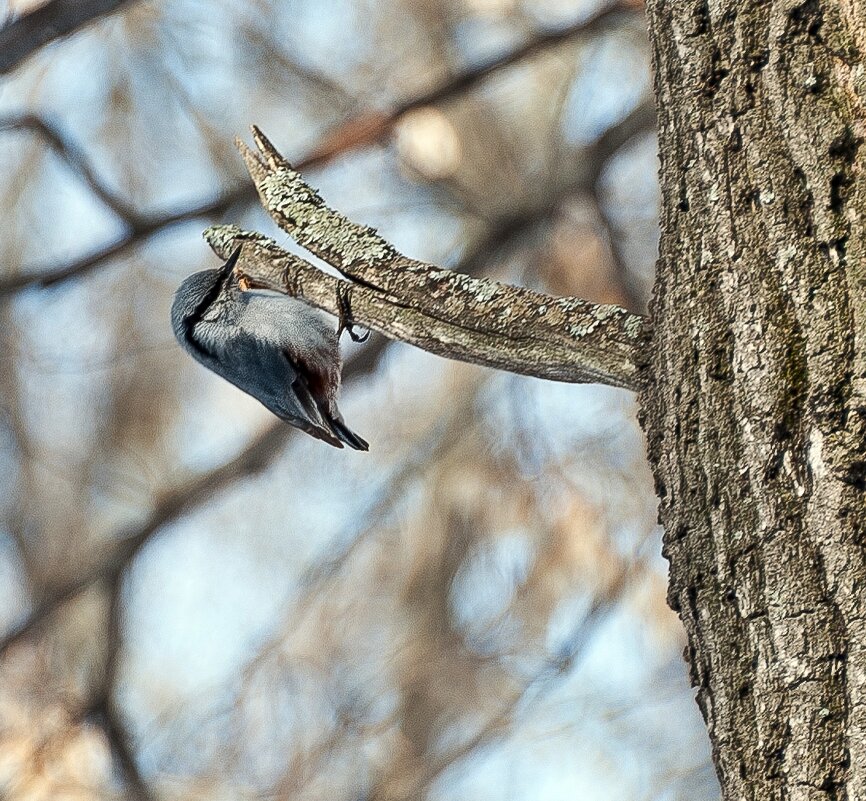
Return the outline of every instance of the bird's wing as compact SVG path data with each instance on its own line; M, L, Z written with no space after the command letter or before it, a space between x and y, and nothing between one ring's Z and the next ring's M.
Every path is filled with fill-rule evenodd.
M267 387L258 398L269 409L280 418L313 436L339 448L343 447L341 440L332 426L326 409L311 389L308 379L304 372L286 353L259 348L261 360L268 362L278 358L281 362L278 369L269 369L268 374L282 377L278 384Z
M210 328L214 324L202 321L196 327L199 341L204 345L192 354L207 367L243 391L253 396L279 418L313 436L339 448L343 447L341 440L324 415L320 404L311 391L303 372L286 353L263 342L242 329L237 330L230 341L212 334Z

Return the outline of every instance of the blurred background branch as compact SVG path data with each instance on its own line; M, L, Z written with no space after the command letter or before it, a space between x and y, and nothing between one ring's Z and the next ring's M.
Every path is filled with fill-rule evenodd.
M131 738L114 699L119 661L122 655L124 632L122 614L123 604L121 574L117 572L109 578L108 618L105 636L105 661L101 680L95 689L87 714L102 728L108 741L112 756L119 768L130 796L137 801L151 801L155 798L139 769Z
M96 170L89 162L81 147L70 137L54 125L36 115L24 114L19 116L0 118L0 131L25 130L31 131L44 141L46 145L56 152L77 175L93 194L130 227L135 228L140 225L135 209L118 196L99 178Z
M616 6L557 32L535 37L506 55L452 77L433 89L403 102L389 112L364 112L342 123L306 154L291 160L298 170L321 166L354 149L373 144L389 134L403 116L419 108L446 102L474 88L483 80L497 71L511 66L548 48L566 42L578 35L590 35L593 31L611 23L627 6ZM233 207L255 201L255 190L248 183L243 182L236 186L223 189L214 197L202 200L176 211L150 218L138 218L122 215L129 224L127 232L123 237L69 263L55 266L29 269L11 279L0 279L0 295L8 294L32 285L51 286L73 277L86 273L113 258L124 255L130 248L170 227L197 219L213 219L224 214ZM18 119L33 120L31 116L23 115ZM85 180L93 188L90 178Z
M9 21L0 30L0 74L9 73L35 51L56 39L68 35L102 16L115 12L131 0L49 0L32 11Z

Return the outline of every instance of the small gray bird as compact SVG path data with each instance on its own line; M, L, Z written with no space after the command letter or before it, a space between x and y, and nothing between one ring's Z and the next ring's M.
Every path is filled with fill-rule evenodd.
M238 247L221 268L196 273L185 279L176 292L171 313L174 334L184 349L203 365L254 397L282 420L340 449L345 445L358 450L368 450L368 443L346 426L336 404L340 381L341 364L337 334L317 312L302 302L276 293L257 291L241 291L233 271L240 252Z

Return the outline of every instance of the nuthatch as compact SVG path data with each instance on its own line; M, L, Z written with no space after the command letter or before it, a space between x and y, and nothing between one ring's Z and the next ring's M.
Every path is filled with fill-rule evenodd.
M334 446L368 450L368 443L346 426L336 404L340 381L341 364L337 334L317 312L298 300L269 292L241 291L233 271L240 252L238 247L222 268L195 273L185 279L176 292L171 313L174 334L184 349L203 365L254 397L281 419Z

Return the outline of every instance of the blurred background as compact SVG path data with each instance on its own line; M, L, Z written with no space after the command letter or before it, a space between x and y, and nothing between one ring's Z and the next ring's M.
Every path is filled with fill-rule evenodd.
M555 384L455 363L374 336L363 346L345 341L343 411L350 426L371 442L370 454L337 451L280 423L254 401L186 357L172 340L168 317L173 291L189 272L217 265L200 232L219 220L259 230L291 246L260 209L231 140L256 122L335 208L380 231L410 257L551 292L646 309L656 251L658 189L648 44L641 4L606 5L580 0L159 0L52 2L0 1L0 231L0 797L17 801L100 799L319 799L355 801L426 799L695 801L718 798L705 731L687 682L681 626L665 603L666 575L653 491L632 394L604 387ZM91 19L70 36L45 44L73 9Z

